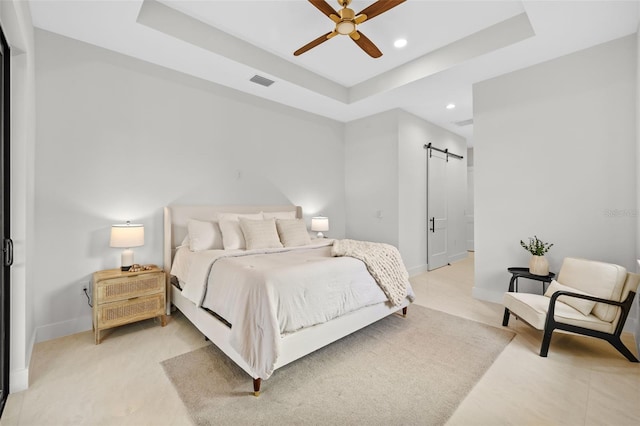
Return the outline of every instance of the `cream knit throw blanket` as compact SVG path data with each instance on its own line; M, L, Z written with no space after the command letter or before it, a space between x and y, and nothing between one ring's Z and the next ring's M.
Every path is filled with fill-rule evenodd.
M396 247L387 244L353 240L347 239L335 240L332 247L332 256L348 256L361 260L366 266L369 272L381 288L391 303L395 306L400 305L408 294L409 283L408 280L408 274L399 252Z

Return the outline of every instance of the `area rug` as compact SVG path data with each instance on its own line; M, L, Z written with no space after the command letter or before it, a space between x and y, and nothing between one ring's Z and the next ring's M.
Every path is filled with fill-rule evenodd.
M262 382L261 396L255 398L252 393L252 379L213 344L162 362L162 366L187 408L194 423L200 425L377 425L399 424L441 425L445 423L460 403L514 336L511 331L475 322L412 304L406 317L392 315L313 353L277 370L269 379Z

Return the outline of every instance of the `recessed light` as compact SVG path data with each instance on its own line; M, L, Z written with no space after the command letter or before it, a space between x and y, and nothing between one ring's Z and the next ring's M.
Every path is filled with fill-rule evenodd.
M407 44L407 40L405 39L398 39L394 42L394 46L397 48L402 48L406 46Z
M456 106L455 104L451 103L450 103L446 105L446 109L449 109L450 110L455 108Z

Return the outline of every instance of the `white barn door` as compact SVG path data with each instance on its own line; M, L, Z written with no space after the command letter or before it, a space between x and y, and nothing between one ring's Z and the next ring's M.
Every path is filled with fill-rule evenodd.
M427 266L428 270L432 270L448 264L447 235L447 220L448 216L447 207L447 155L432 149L427 149L427 212L428 216L427 239Z

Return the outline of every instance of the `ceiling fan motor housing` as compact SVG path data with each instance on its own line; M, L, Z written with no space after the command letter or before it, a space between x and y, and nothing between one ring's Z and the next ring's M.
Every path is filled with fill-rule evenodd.
M355 21L354 23L355 17L355 12L351 9L345 7L345 8L339 10L339 12L341 19L336 25L336 31L341 34L346 35L352 33L356 28Z

